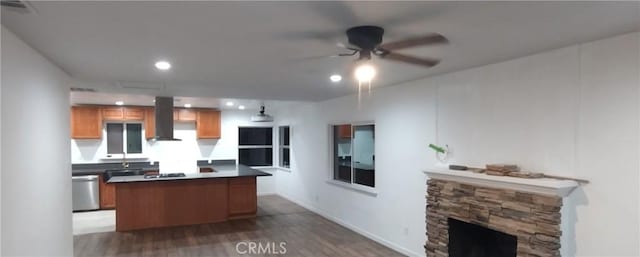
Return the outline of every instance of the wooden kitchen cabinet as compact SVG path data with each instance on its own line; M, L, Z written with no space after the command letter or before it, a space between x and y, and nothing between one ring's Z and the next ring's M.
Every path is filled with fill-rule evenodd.
M100 209L114 209L116 206L116 198L115 185L113 184L108 184L104 182L103 177L101 174L99 177L99 183L100 205Z
M134 107L125 107L124 110L124 120L130 121L141 121L145 119L145 110L144 108Z
M144 121L145 131L145 137L147 140L151 139L155 137L155 109L153 108L145 108L144 111L144 116L145 123Z
M101 110L103 120L115 121L119 121L124 120L124 108L122 107L115 107L108 106L110 107L102 107Z
M339 138L347 139L352 137L352 130L351 125L347 124L345 125L339 125L339 129L338 134Z
M102 136L102 122L101 111L99 107L91 106L73 106L71 109L71 137L74 139L100 139Z
M255 215L257 208L256 177L240 177L236 178L230 178L228 181L228 204L229 216L230 218L234 216L239 217L246 215Z
M126 107L108 106L106 107L102 107L102 114L103 120L116 121L139 121L144 120L145 116L144 109L139 107Z
M175 108L174 111L174 121L185 122L191 122L196 121L196 119L197 115L195 110L191 109L179 108Z
M103 121L119 121L123 122L130 121L144 121L145 137L148 140L155 137L155 108L151 107L134 107L112 106L74 106L72 110L71 126L73 139L101 139L103 126ZM183 122L196 122L197 139L219 139L221 136L221 114L219 110L209 109L174 108L174 121Z
M216 110L208 110L202 109L197 111L196 116L196 133L198 139L219 139L221 136L221 116L220 111Z

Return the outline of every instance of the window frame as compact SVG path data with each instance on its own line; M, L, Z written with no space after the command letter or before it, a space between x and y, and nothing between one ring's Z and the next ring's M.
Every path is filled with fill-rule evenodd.
M240 150L243 149L271 149L272 153L271 160L271 165L263 166L249 166L251 167L260 168L264 168L273 167L274 157L273 150L275 149L274 146L274 134L273 130L274 126L238 126L237 129L238 134L237 135L237 140L238 138L237 144L238 148L237 155L237 163L240 164ZM243 128L271 128L271 145L240 145L239 137L240 135L240 129Z
M145 156L145 152L147 149L145 142L145 129L144 122L140 121L127 121L119 122L109 121L105 121L103 125L104 130L103 131L103 136L105 144L105 148L104 150L106 154L106 158L102 159L110 159L115 158L119 159L124 157L122 153L125 153L127 159L134 159L139 158L143 159L148 158ZM122 138L123 146L123 152L117 153L108 153L108 135L107 124L122 124L123 128ZM139 124L141 127L141 153L127 153L126 152L127 145L126 140L127 142L127 124Z
M352 164L351 175L351 183L346 182L335 178L334 164L336 158L334 158L335 152L334 147L335 131L333 127L343 125L351 125L352 128L351 132L353 136L354 126L373 125L374 127L374 139L376 138L376 125L375 120L365 120L363 121L358 121L330 122L327 127L328 137L328 167L330 167L327 173L327 183L329 184L359 192L376 197L378 193L377 189L378 183L377 183L372 187L360 184L354 183L354 175L355 171ZM375 161L373 165L374 169L374 179L377 168ZM376 141L374 140L374 156L377 148L376 146ZM352 155L353 157L353 149L354 145L352 140L351 147ZM352 156L351 163L355 162Z
M285 170L290 171L291 167L291 132L292 130L290 125L278 125L278 135L277 139L278 143L277 166L277 168ZM288 128L289 132L289 137L288 139L289 143L288 145L284 145L280 142L282 142L282 137L280 129L285 127ZM289 165L284 167L281 163L282 161L282 157L283 149L288 149L289 151Z

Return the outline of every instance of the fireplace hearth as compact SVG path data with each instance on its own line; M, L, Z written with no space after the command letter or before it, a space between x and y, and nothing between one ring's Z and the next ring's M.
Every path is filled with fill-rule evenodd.
M517 237L498 231L488 228L454 219L448 218L449 232L449 248L448 246L449 257L516 257L517 249Z

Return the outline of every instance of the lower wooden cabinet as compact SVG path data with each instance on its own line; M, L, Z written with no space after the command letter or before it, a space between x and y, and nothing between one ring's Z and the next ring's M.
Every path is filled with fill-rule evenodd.
M100 175L99 182L100 205L100 209L114 209L116 206L116 196L115 185L113 184L108 184L104 182L103 177L104 176Z
M229 217L231 218L235 216L238 217L255 215L257 208L256 177L241 177L239 178L233 178L228 180L228 196L229 198L228 203Z

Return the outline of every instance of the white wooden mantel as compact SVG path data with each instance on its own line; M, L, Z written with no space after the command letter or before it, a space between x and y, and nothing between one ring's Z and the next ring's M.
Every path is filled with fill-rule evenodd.
M471 171L463 171L438 168L434 168L423 172L431 179L435 179L462 183L495 188L508 189L518 191L548 195L553 195L563 197L567 196L579 185L575 180L564 180L548 178L523 178L503 176L495 176L482 173L475 173Z

